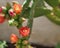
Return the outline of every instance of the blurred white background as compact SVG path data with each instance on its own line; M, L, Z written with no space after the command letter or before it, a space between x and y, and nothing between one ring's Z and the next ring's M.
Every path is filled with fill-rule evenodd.
M34 19L34 20L32 33L30 38L30 42L32 42L44 45L50 45L48 46L53 45L54 45L58 42L60 41L60 26L57 25L53 23L44 16L37 18ZM9 26L8 23L9 22L5 22L2 24L0 24L0 40L5 40L10 41L10 38L9 38L12 33L14 33L18 35L19 37L19 33L16 27ZM15 0L4 0L0 0L0 7L2 5L3 6L7 3L5 2L10 2L11 3L13 1L15 1ZM17 0L16 1L19 1L20 4L22 4L24 0Z

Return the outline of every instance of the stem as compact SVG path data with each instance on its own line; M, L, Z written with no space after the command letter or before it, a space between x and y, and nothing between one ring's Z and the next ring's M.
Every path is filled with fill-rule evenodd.
M35 4L34 2L30 12L30 16L29 17L27 26L30 28L30 35L29 33L28 39L29 39L32 31L33 21L34 15L35 9L34 11L35 5Z

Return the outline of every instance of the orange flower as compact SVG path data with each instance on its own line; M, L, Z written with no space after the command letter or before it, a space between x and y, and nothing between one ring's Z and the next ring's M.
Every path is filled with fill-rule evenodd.
M14 34L12 34L10 38L11 42L12 43L16 43L18 41L18 37Z
M21 13L22 9L22 6L18 4L14 4L13 7L15 13L17 14Z

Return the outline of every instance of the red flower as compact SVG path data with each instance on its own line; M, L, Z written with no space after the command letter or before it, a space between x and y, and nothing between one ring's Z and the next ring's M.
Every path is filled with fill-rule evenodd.
M17 14L21 13L22 9L22 6L18 4L14 4L13 7L15 13Z
M2 8L0 6L0 14L2 12Z
M19 33L24 37L28 36L30 32L30 28L26 27L23 27L19 29Z
M11 42L12 43L16 43L18 41L18 37L14 34L12 34L10 38Z
M0 14L0 23L3 23L5 20L4 16L6 16L4 14Z

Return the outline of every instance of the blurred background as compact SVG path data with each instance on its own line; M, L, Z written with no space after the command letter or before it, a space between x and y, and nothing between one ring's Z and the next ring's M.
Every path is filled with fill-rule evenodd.
M30 42L32 42L44 45L52 46L56 44L58 42L60 42L60 26L53 23L44 16L39 17L34 19L32 33L30 38ZM14 33L19 36L19 33L16 27L12 26L9 26L7 21L2 24L0 24L0 40L3 40L10 41L10 36L13 32ZM0 0L0 6L5 6L6 4L6 2L10 2L11 3L13 1L19 1L20 4L22 4L24 0Z

